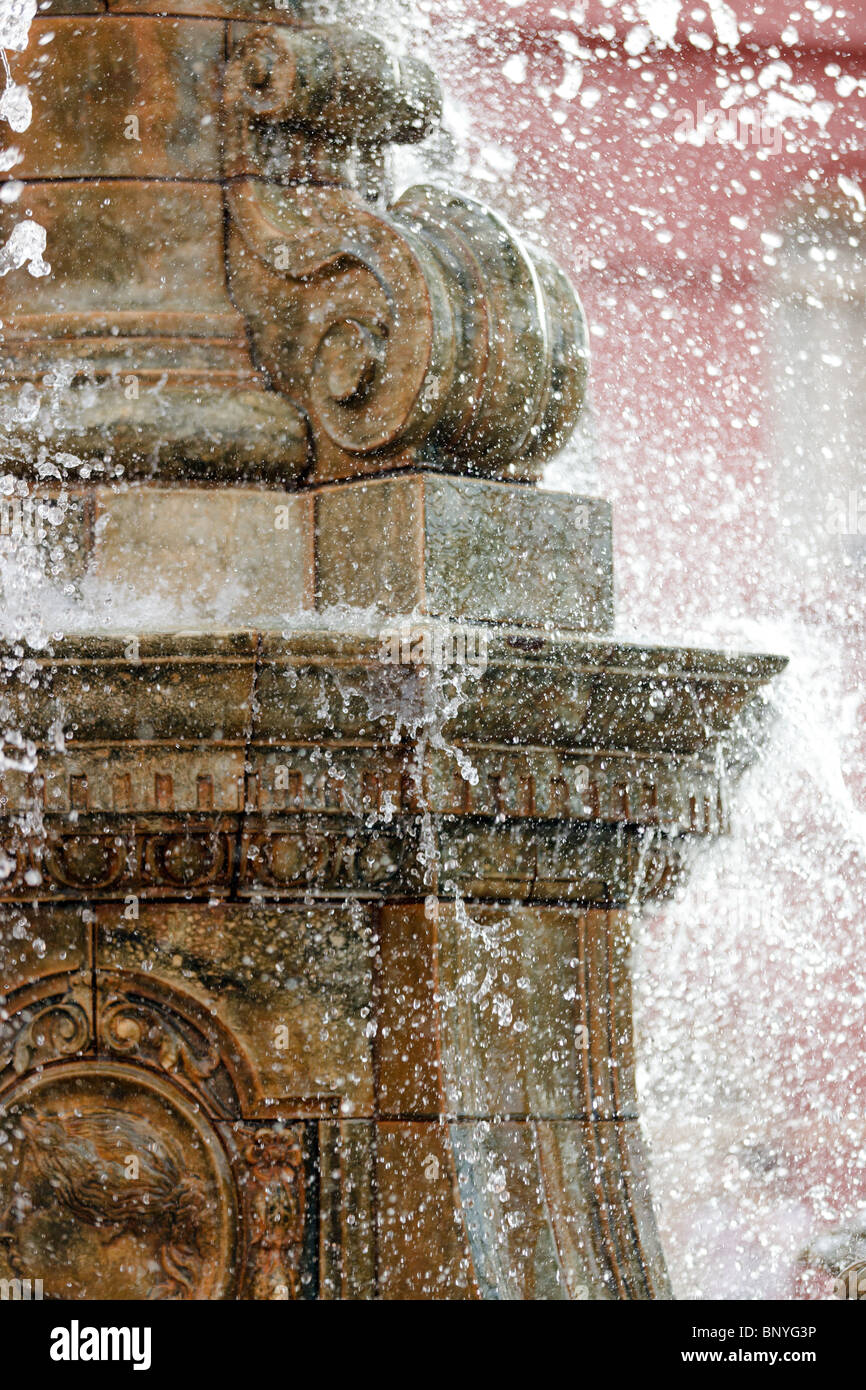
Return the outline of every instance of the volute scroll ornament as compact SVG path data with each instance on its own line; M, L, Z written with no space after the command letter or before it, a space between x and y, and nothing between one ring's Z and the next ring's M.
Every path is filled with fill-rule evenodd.
M14 1075L22 1075L33 1067L55 1058L71 1056L84 1051L92 1042L91 1022L86 1009L78 999L70 994L40 1001L34 1008L23 1010L18 1017L4 1010L3 1022L0 1026L0 1076L10 1067Z
M59 18L64 42L42 49L55 17L37 20L31 54L16 58L15 77L32 89L42 121L54 119L53 92L66 89L74 63L83 64L87 93L78 130L43 140L38 118L24 140L22 177L34 219L47 230L51 274L0 281L0 306L7 359L0 399L10 421L3 452L12 471L29 473L35 450L52 446L97 462L99 479L256 483L291 487L418 465L484 477L532 480L575 427L586 379L586 332L577 297L560 271L483 206L436 188L416 188L387 205L387 147L424 140L440 119L442 92L425 63L393 55L380 39L347 25L233 22L218 40L213 26L168 16ZM139 140L125 138L119 90L166 102L165 120L144 122ZM97 240L105 254L79 255L80 238ZM200 106L202 139L192 140L190 109ZM191 78L179 56L185 44L197 55ZM174 54L184 79L165 74L165 53ZM0 236L14 214L0 208Z
M582 403L587 373L587 335L580 305L568 280L545 256L530 251L499 217L483 206L433 187L413 188L387 209L382 200L384 146L418 141L434 126L440 111L439 83L423 63L392 58L376 38L338 26L297 30L264 26L245 32L229 61L224 94L227 135L228 279L233 301L248 323L255 364L266 372L271 387L291 399L311 422L315 460L307 481L319 481L416 463L485 476L531 479L572 433Z
M482 206L432 188L412 188L386 214L365 205L357 195L342 189L286 190L259 180L242 180L229 190L228 269L232 297L249 323L254 355L275 388L296 400L311 420L316 461L309 478L317 481L418 462L486 477L536 478L544 461L570 437L581 407L587 372L586 329L580 304L565 276L547 259L530 253L500 219Z

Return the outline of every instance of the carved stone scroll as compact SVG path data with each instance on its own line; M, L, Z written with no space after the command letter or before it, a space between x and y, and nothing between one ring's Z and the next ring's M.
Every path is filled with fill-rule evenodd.
M230 189L229 272L233 298L250 324L255 355L274 385L302 406L312 422L317 463L311 477L319 480L383 467L383 456L492 476L532 477L572 432L582 400L588 364L583 314L568 281L550 261L530 253L498 217L478 205L431 189L413 189L386 214L375 211L342 190L287 191L250 179Z
M414 189L387 210L387 146L423 140L440 118L438 80L423 62L394 56L380 39L348 25L217 23L155 15L55 17L35 22L33 53L16 61L16 75L34 90L39 118L22 143L28 209L48 233L52 274L1 281L0 304L7 355L0 405L13 405L23 385L29 409L7 434L9 465L26 474L34 449L49 445L99 458L101 473L214 481L254 480L293 486L425 463L446 472L531 480L574 429L584 392L587 340L579 304L565 277L487 209L434 188ZM133 113L141 138L126 138L126 91L165 107L164 121ZM54 91L75 91L78 82L87 94L81 123L55 108ZM39 45L44 25L61 27L57 44ZM15 217L0 206L0 235ZM79 254L81 242L100 247L99 255Z

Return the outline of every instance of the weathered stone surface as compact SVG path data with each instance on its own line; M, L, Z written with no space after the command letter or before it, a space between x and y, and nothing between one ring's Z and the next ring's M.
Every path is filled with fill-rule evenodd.
M343 603L361 607L375 606L390 614L417 612L441 617L517 622L546 622L598 632L608 629L613 617L612 541L609 503L496 483L427 474L418 477L385 479L317 490L317 594L320 605Z
M273 3L269 0L172 0L172 13L183 15L207 16L226 19L259 19L270 22L285 24L299 21L308 5L308 0L282 0L278 3ZM159 15L165 12L165 0L104 0L104 5L99 5L108 11L146 15ZM64 3L77 4L79 0L64 0ZM85 4L90 4L93 0L85 0Z
M25 1003L32 1008L34 1018L46 1005L45 1001L62 998L70 987L89 1015L92 966L92 933L79 905L66 903L39 907L3 906L0 910L0 992L0 1072L15 1064L15 1047L30 1054L26 1059L28 1063L39 1054L38 1027L24 1034L9 1022Z
M301 494L258 488L213 489L99 484L64 492L62 530L51 524L51 501L33 496L27 506L47 512L40 554L59 545L64 551L64 575L110 587L117 602L124 596L149 605L165 627L205 622L258 627L284 616L334 608L377 608L383 615L418 614L459 622L556 622L566 628L602 632L611 624L613 601L610 514L608 503L557 493L538 493L521 486L427 475L311 489Z
M208 619L216 612L225 623L242 626L275 614L292 614L313 607L314 551L312 499L306 495L242 489L211 490L135 488L123 491L100 488L95 491L94 538L89 577L131 597L157 604L161 613L176 614L180 621Z
M319 1153L331 1156L327 1164L320 1159L318 1179L322 1214L327 1213L327 1222L322 1222L320 1242L320 1298L332 1300L365 1301L378 1297L378 1235L376 1227L376 1180L375 1165L377 1126L374 1121L342 1120L319 1122Z
M377 1126L376 1179L378 1194L378 1234L382 1273L379 1295L385 1300L473 1300L480 1297L457 1190L455 1165L447 1125L388 1120Z
M373 1113L372 1061L365 1021L371 1014L371 925L365 910L348 906L311 909L296 906L181 905L141 905L138 918L129 923L121 910L99 909L96 965L111 977L103 992L116 993L118 976L146 981L146 988L189 997L225 1030L226 1036L244 1040L245 1066L254 1080L242 1113L246 1119L296 1119Z
M220 171L220 89L224 36L222 24L162 17L145 22L118 14L110 22L59 16L54 5L50 14L34 21L27 50L14 58L16 80L27 85L33 106L33 123L21 142L23 160L14 167L16 179L118 178L216 180Z
M51 247L52 275L40 278L9 276L0 281L7 367L0 395L0 404L15 408L23 388L36 393L23 432L10 431L3 447L9 467L27 472L36 448L47 444L94 461L95 479L142 474L207 478L255 476L285 483L295 482L309 467L308 431L295 406L267 388L250 363L243 320L227 296L221 249L223 209L219 186L207 183L145 183L114 179L96 182L41 182L28 186L27 201L34 218L46 228ZM0 207L0 234L7 236L20 215L15 204Z
M206 2L167 16L151 4L39 18L29 50L13 57L14 76L32 87L37 109L13 177L23 180L29 212L48 232L53 273L0 284L0 308L12 347L0 402L13 408L21 389L53 384L38 414L10 420L7 461L27 476L34 447L44 443L108 460L125 475L266 481L293 485L419 465L489 477L533 478L575 427L587 372L586 325L566 278L482 207L431 189L412 190L386 212L385 145L422 139L439 114L438 84L425 64L395 60L379 41L348 26L296 24L296 9ZM73 396L57 384L57 370L90 384ZM7 205L0 231L18 213Z
M521 1122L494 1120L481 1124L396 1121L379 1125L377 1178L380 1194L380 1239L385 1264L381 1295L385 1299L465 1299L544 1300L666 1297L668 1293L643 1178L639 1134L635 1123Z
M49 17L69 14L76 15L105 13L107 8L106 0L48 0L47 4L39 6L43 15ZM134 8L133 4L123 7L130 9Z
M565 908L505 908L457 904L386 905L380 917L381 1027L377 1036L377 1070L382 1111L404 1116L523 1117L619 1119L635 1118L627 922L625 915Z

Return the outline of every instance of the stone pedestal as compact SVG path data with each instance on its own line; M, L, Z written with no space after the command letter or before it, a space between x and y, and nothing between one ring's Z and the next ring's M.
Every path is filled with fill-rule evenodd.
M29 494L27 523L35 545L55 556L55 573L80 588L114 596L118 611L124 599L164 605L175 621L255 625L275 623L281 615L338 609L374 609L384 617L405 614L455 621L553 624L584 631L608 631L613 618L611 505L603 500L442 473L410 473L400 476L313 487L294 492L246 486L220 489L131 485L76 487Z

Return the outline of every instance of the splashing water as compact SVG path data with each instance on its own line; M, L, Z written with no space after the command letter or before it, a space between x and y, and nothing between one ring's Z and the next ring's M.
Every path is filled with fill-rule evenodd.
M27 45L30 26L36 13L37 5L36 0L3 0L0 4L0 48L7 50L23 51Z
M638 1078L655 1174L655 1194L678 1298L785 1298L827 1292L827 1283L810 1283L798 1257L817 1232L844 1219L860 1203L865 1153L858 1049L854 1043L866 1003L866 977L858 940L866 878L866 820L846 781L842 763L856 742L856 704L844 690L845 668L833 639L792 623L748 629L748 637L794 653L789 669L768 692L773 722L764 728L762 759L736 789L732 835L698 858L687 886L658 918L639 927L635 961L635 1005L641 1063Z
M654 457L638 448L651 403L607 385L607 402L628 402L589 466L580 442L548 472L547 484L585 491L588 481L621 502L622 636L633 639L636 625L647 633L786 653L792 664L768 693L770 719L761 724L762 759L735 789L732 836L698 855L688 882L662 912L636 926L635 981L640 1093L653 1170L653 1189L676 1295L685 1298L822 1296L827 1286L807 1280L798 1256L809 1240L863 1207L866 1185L862 1020L866 1011L866 965L860 943L866 887L866 812L863 808L862 595L829 604L807 621L803 594L767 553L766 532L778 518L778 501L750 490L724 492L734 467L704 417L699 424L708 444L691 452L672 425ZM523 231L543 244L567 239L596 299L596 325L624 344L640 337L644 304L626 282L618 224L595 210L569 227L548 217L556 161L599 183L605 136L592 111L605 103L591 51L561 19L551 32L557 62L539 76L508 28L483 77L496 76L475 101L467 43L480 29L473 7L461 0L441 5L444 26L430 4L368 2L357 18L399 46L414 45L454 78L446 100L446 133L396 159L397 187L442 173L470 194L506 204ZM44 533L60 526L68 498L61 489L51 514L40 514L34 535L0 547L5 632L39 644L60 630L127 630L186 625L188 610L167 611L164 596L127 596L86 581L75 593L45 567ZM665 63L683 14L677 0L645 0L625 52L655 78L650 96L661 103ZM708 592L696 593L688 563L677 558L691 528L713 521L737 528L750 508L760 519L734 552L719 551L700 573ZM403 731L438 748L462 691L431 686L422 702L403 711ZM0 273L48 274L45 230L29 218L15 225L0 250ZM36 0L5 0L0 9L0 49L23 50ZM651 237L671 231L653 212L653 190L620 187L617 202ZM741 366L711 344L721 415L736 413ZM11 81L4 53L8 85L0 98L0 117L17 133L30 125L30 98ZM357 611L282 615L285 626L367 626L372 615ZM738 47L735 6L712 3L712 43ZM0 766L29 767L33 752L11 728L3 731ZM48 450L35 464L65 483L89 464ZM523 159L521 122L545 118L545 158ZM651 331L659 337L687 313L672 291ZM817 94L785 92L788 121L807 120ZM486 1200L499 1201L497 1168L476 1159L464 1166L483 1172ZM0 479L0 496L25 507L28 489L10 476ZM825 137L817 116L799 138L808 157ZM496 951L489 924L477 925L458 901L467 935L486 931L485 950ZM862 212L861 184L841 173L838 188ZM739 616L762 590L764 619L747 624ZM471 983L496 1008L494 983L482 970ZM751 597L729 591L738 567L751 579ZM793 83L782 71L764 77L764 90ZM18 403L24 414L42 408L36 391ZM671 373L656 389L675 392L677 348ZM602 435L613 413L596 404ZM701 244L684 240L689 258L704 254ZM493 1271L490 1284L507 1284L507 1271ZM511 103L520 104L520 120L505 120ZM746 77L733 103L745 101ZM481 1140L467 1134L467 1152Z
M44 259L43 254L46 248L46 230L30 218L16 224L5 244L0 247L0 276L6 276L10 271L26 267L30 274L37 278L50 274L50 266Z

